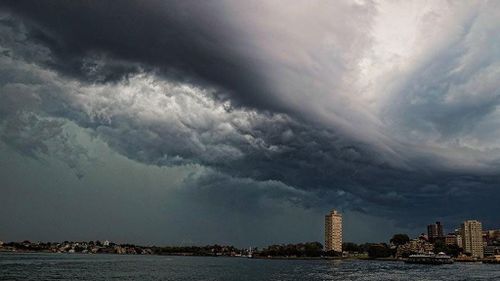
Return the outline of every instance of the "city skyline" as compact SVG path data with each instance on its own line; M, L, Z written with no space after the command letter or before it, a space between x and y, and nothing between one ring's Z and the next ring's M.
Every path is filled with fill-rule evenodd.
M204 2L150 0L98 1L0 1L0 241L107 240L140 244L182 245L229 244L244 247L308 241L324 242L325 215L334 208L342 214L344 242L382 242L396 232L416 237L432 222L441 222L448 235L449 227L471 219L482 223L482 229L496 229L500 220L500 102L499 1L296 1L235 1L217 0Z
M342 214L333 208L329 213L324 216L324 245L317 241L304 241L297 243L286 243L280 242L264 246L251 246L247 248L238 248L228 244L198 245L194 244L186 245L154 245L150 243L146 245L135 245L123 241L117 243L106 240L86 241L87 240L58 242L50 241L10 241L5 243L0 240L0 252L22 252L101 254L164 255L225 256L233 257L284 258L298 259L307 258L342 258L367 259L393 258L397 260L407 260L410 255L423 256L438 254L463 262L480 261L495 263L500 257L500 229L482 229L482 223L476 220L465 220L458 229L446 234L444 226L438 221L432 224L427 225L427 234L423 233L413 238L404 233L396 233L387 241L382 241L375 243L366 242L359 245L343 239L343 223Z
M434 242L438 240L447 241L448 237L451 239L450 235L453 235L453 243L457 244L462 247L462 242L460 237L458 242L456 237L464 236L464 225L472 223L477 223L481 226L478 228L482 233L494 231L492 232L500 231L500 228L482 229L482 223L476 220L467 219L462 223L458 225L458 229L453 226L446 231L446 229L441 222L437 221L435 223L427 225L427 233L422 232L418 235L414 235L415 238L422 237ZM324 218L324 242L325 251L333 250L333 242L328 241L338 240L336 244L350 243L355 241L351 240L343 241L343 225L342 214L335 209L332 209ZM109 240L103 240L103 245L109 244ZM373 241L361 241L368 243L375 242ZM336 245L336 250L340 250L340 247ZM0 240L0 246L4 241ZM126 241L121 241L122 243L126 243ZM38 242L44 242L39 240L38 240ZM84 238L82 241L86 241ZM384 242L383 240L378 242ZM15 240L10 242L16 242ZM95 241L102 240L99 239Z

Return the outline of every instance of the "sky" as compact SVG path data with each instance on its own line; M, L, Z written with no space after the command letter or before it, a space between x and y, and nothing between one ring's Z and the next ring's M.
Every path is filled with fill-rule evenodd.
M447 231L453 231L464 219L479 219L485 228L500 228L500 1L225 1L162 1L158 0L90 1L0 1L0 241L25 240L107 240L148 245L179 245L230 244L244 247L323 240L324 214L335 208L344 214L344 242L385 242L395 233L421 234L426 225L440 220Z

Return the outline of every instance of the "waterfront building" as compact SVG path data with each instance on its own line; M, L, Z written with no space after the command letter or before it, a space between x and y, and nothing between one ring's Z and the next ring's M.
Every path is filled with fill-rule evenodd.
M428 235L424 233L421 233L419 237L417 238L421 240L429 241Z
M495 246L489 245L484 248L484 256L489 256L500 255L500 246Z
M456 237L456 241L457 245L461 248L463 247L463 242L461 232L461 228L458 228L454 230L454 233Z
M466 253L470 253L473 257L482 258L484 257L483 245L482 228L482 223L476 220L468 220L461 224L461 229L462 243L462 247Z
M453 233L449 233L449 234L445 236L444 241L446 245L460 245L457 242L457 235Z
M434 224L431 224L427 226L427 229L429 241L433 242L438 239L440 239L444 237L443 232L443 227L442 225L439 221Z
M495 255L491 256L484 260L483 259L483 263L489 263L500 264L500 253L499 255Z
M489 230L489 232L493 239L498 240L496 241L500 241L500 229L495 229L497 230Z
M330 213L325 216L325 251L329 251L342 252L342 215L338 212L336 210L332 210Z
M419 239L413 239L411 240L407 243L403 245L398 246L396 253L396 257L398 258L403 257L407 257L412 254L426 254L430 252L433 252L434 248L434 245L428 242L427 240L418 238Z
M463 241L462 236L461 234L457 234L456 236L456 240L457 244L460 248L463 248Z
M484 241L482 242L486 242L487 245L492 245L496 244L500 245L500 230L486 230L484 231L483 232L483 237Z
M119 246L115 246L114 249L115 253L120 254L125 254L128 252L125 250L128 250L124 247Z

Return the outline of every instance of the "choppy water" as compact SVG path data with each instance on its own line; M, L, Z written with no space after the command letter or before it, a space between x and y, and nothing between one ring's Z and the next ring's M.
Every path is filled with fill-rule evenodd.
M437 266L411 265L400 262L356 261L337 261L265 260L236 258L144 256L96 255L61 254L24 254L0 253L0 280L154 280L283 280L398 280L500 280L500 265L468 263L458 263L451 265Z

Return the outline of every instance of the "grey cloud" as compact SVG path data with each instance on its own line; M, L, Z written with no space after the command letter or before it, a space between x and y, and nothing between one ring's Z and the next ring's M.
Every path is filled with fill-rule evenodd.
M59 120L42 119L33 114L27 113L20 113L10 120L4 120L1 129L2 137L2 141L9 145L16 148L19 152L27 156L36 157L38 153L48 154L49 148L46 142L50 140L62 136L62 131L63 121Z
M167 1L132 1L122 1L119 6L106 0L95 3L56 1L34 5L28 1L4 2L4 8L21 18L29 37L51 51L51 60L44 62L61 73L90 82L116 81L125 76L145 70L155 69L170 79L217 88L217 96L223 99L229 97L234 105L291 114L295 117L343 130L353 136L372 139L374 135L363 131L372 131L376 122L356 97L358 89L350 89L359 70L360 57L368 50L373 39L369 34L377 6L371 1L358 2L341 1L331 4L319 1L296 3L294 7L281 2L241 2L223 1L202 3ZM354 129L350 122L367 123L363 130Z
M211 90L201 89L196 86L161 80L153 74L144 73L116 83L101 85L89 85L59 77L56 73L5 55L3 59L4 72L16 73L16 84L5 80L3 95L10 103L4 109L28 110L54 117L67 119L91 130L117 151L130 158L147 164L164 165L174 165L196 163L213 167L236 177L252 178L258 181L279 181L287 185L304 190L316 190L354 186L351 192L354 198L364 197L360 204L374 193L360 186L370 172L388 168L383 159L375 159L376 153L361 144L357 145L329 130L318 127L311 127L284 114L266 113L236 108L212 98ZM303 206L310 207L322 203L311 199L300 201ZM14 136L23 141L22 133ZM17 102L23 99L30 102Z
M234 4L222 2L195 5L190 2L123 2L119 7L103 0L96 4L56 2L33 5L20 1L9 3L0 25L2 34L0 76L0 114L4 119L3 141L20 152L50 154L44 136L52 138L61 133L61 128L46 120L64 120L77 125L128 158L147 165L160 166L198 165L208 173L186 178L179 197L193 198L205 207L218 209L214 219L231 208L242 215L258 201L268 208L280 203L304 210L323 210L335 205L343 210L390 218L411 229L439 215L447 223L467 215L461 205L484 201L495 207L498 160L493 139L498 127L494 120L497 102L498 50L494 47L498 37L492 28L497 21L495 5L480 7L476 16L468 14L456 21L466 26L464 30L419 53L416 65L388 78L399 81L377 108L362 98L365 88L358 83L362 59L374 40L371 27L377 14L372 2L361 5L341 2L330 8L317 3L306 9L283 8L278 4ZM495 222L494 207L471 211L489 225ZM455 145L454 138L469 145L468 149ZM285 24L300 19L295 30ZM36 116L37 120L25 119L18 116ZM445 202L453 202L448 209L442 207ZM228 11L230 15L222 16L220 11Z
M499 25L498 14L499 8L498 3L490 2L483 2L468 9L472 10L464 16L458 16L453 28L458 31L451 31L449 35L441 34L443 43L425 51L415 69L403 78L404 83L395 93L392 100L385 109L394 125L392 132L402 136L409 136L417 138L421 141L446 146L462 148L475 148L479 151L499 146L493 138L498 134L498 130L491 125L498 114L497 107L500 101L499 83L500 71L500 55L497 48L500 38L494 27Z
M68 130L70 129L66 120L52 118L42 117L30 112L19 112L0 121L0 140L5 144L24 156L44 161L48 155L63 162L71 169L78 178L82 178L85 173L85 163L92 161L89 157L85 148L75 143L73 136Z
M332 205L347 210L364 210L370 213L395 218L394 210L400 211L403 218L410 214L425 219L427 214L420 211L420 203L428 211L428 206L440 201L449 187L440 178L444 176L449 180L456 176L436 172L426 175L419 171L402 170L390 165L374 151L360 143L340 137L331 131L306 125L282 114L266 114L234 108L211 98L210 92L193 86L160 80L151 74L143 74L115 84L90 86L48 75L45 70L35 67L26 69L21 60L11 64L12 68L38 73L42 80L30 85L15 84L23 89L29 89L27 97L42 101L29 109L71 120L88 129L115 150L131 159L144 163L162 166L198 163L220 171L225 174L211 174L186 180L186 194L202 200L207 194L220 194L220 202L208 200L215 205L231 204L240 200L243 207L265 198L287 202L301 208L321 209ZM437 182L437 192L425 200L419 198L418 186ZM12 137L20 142L24 140L22 133ZM3 87L14 87L8 84Z
M265 87L266 79L258 73L250 58L238 53L232 46L235 43L232 36L236 33L231 22L227 22L224 17L219 17L217 13L223 9L220 3L201 3L166 1L123 1L119 4L103 1L95 3L56 1L49 3L40 2L36 6L27 1L5 2L1 5L6 9L20 15L25 19L24 24L31 38L51 49L53 60L45 64L65 74L91 82L116 80L129 73L135 73L142 67L149 68L159 68L164 74L180 80L204 82L218 86L247 104L264 106L264 101L269 102L269 92ZM99 67L92 62L92 58L98 56L112 57L112 63L105 63ZM139 65L115 63L122 59Z

